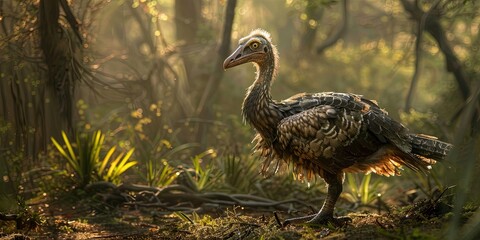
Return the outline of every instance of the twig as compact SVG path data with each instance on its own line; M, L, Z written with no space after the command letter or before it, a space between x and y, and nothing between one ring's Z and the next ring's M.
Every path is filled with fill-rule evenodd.
M183 219L187 219L193 226L194 224L193 220L183 213L181 212L174 212L176 215Z
M455 187L456 187L456 185L452 185L444 189L434 201L436 203L437 203L447 190L451 189Z
M16 220L20 217L16 214L6 214L0 213L0 220L7 221L18 221Z
M283 227L283 225L278 216L277 212L273 212L274 214L275 219L277 223L279 226L279 227Z
M381 223L380 223L378 218L376 218L375 221L377 224L378 225L383 229L388 229Z

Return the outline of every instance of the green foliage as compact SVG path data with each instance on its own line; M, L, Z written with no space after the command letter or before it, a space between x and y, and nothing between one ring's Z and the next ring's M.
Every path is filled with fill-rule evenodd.
M178 153L194 146L193 144L183 144L179 146L173 147L170 142L164 139L159 139L153 148L157 150L152 155L151 152L142 152L142 159L144 159L145 165L145 177L147 182L150 186L154 186L161 187L166 186L170 184L176 179L179 174L169 163L169 161L174 155ZM149 147L143 146L149 142L144 141L140 141L139 144L142 145L142 149L146 149Z
M169 185L176 179L179 174L173 167L169 165L167 161L164 159L162 159L160 164L156 163L159 162L154 160L149 160L147 163L146 169L147 173L146 172L147 181L150 186L154 186L161 187Z
M21 166L25 162L26 156L23 148L14 145L14 130L11 123L0 117L0 190L0 212L3 210L8 209L15 205L15 199L19 192L18 186L20 185L21 178L26 166Z
M216 170L214 166L214 161L212 161L208 164L202 167L202 162L204 158L208 156L212 158L216 158L216 153L212 148L206 151L195 156L191 159L193 167L191 171L187 169L185 173L188 186L192 187L194 191L203 191L207 189L210 189L219 178L220 174Z
M426 174L419 172L411 171L409 170L405 171L405 176L409 178L411 182L415 184L415 185L428 199L432 199L436 198L439 192L443 192L446 188L445 186L439 177L437 169L441 166L435 166L435 168L431 170Z
M116 158L110 159L115 151L116 147L115 146L110 149L105 157L100 162L101 164L97 171L98 177L105 181L108 181L117 184L120 182L120 176L127 170L138 163L135 161L129 161L129 160L133 153L134 149L130 149L126 154L122 152Z
M166 123L168 115L162 115L162 103L158 102L147 107L139 108L130 112L130 116L120 121L125 129L126 137L129 139L123 142L136 145L136 158L141 164L139 171L142 178L151 186L161 187L169 185L176 179L179 174L173 166L179 163L175 157L187 150L198 146L198 144L190 143L175 145L175 135L172 128Z
M186 213L175 211L177 212L174 212L175 215L183 221L183 222L188 223L194 224L193 220L185 214Z
M65 144L65 148L60 145L52 136L51 140L56 148L60 153L67 161L70 166L77 175L80 185L84 186L91 182L91 178L93 173L95 162L95 156L97 151L99 153L100 149L98 145L99 141L94 140L92 145L88 139L77 137L76 142L79 149L77 153L73 150L73 144L68 138L65 132L62 131L62 136ZM96 157L98 158L98 153Z
M377 198L379 193L377 189L380 183L378 179L372 183L370 182L371 180L372 174L363 174L360 184L358 184L358 178L359 174L346 174L347 190L343 193L345 198L352 202L367 205L373 202Z
M226 188L233 192L247 192L251 191L253 184L258 181L260 176L259 171L259 165L260 161L256 158L249 156L246 157L246 159L232 155L229 155L219 158L220 165L220 169L222 173L222 177L224 181L222 181Z
M134 149L131 149L125 153L123 152L112 158L115 152L116 148L115 146L109 149L107 153L102 157L99 157L104 146L105 135L99 130L94 132L91 137L90 134L82 133L79 137L78 135L74 144L67 136L66 133L62 131L64 146L60 145L53 137L51 139L54 145L61 155L66 159L68 164L75 173L78 179L78 183L82 188L94 180L100 180L109 181L116 184L120 183L120 176L128 169L137 164L137 161L129 161L129 160L133 153Z
M17 204L15 208L0 212L1 219L0 224L0 233L7 234L14 233L20 231L29 232L27 231L33 230L45 223L45 219L37 212L28 207L25 202L22 198L17 196L16 200ZM10 220L6 221L9 217Z

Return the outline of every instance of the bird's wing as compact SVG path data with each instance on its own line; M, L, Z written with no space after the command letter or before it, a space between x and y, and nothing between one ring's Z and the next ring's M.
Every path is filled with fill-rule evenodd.
M284 113L289 116L283 119L278 126L278 141L286 151L290 151L294 159L285 159L294 164L297 174L302 175L302 170L308 177L312 172L322 175L323 170L333 172L343 169L353 171L373 169L372 171L385 175L392 175L397 174L397 167L402 164L416 171L422 171L426 170L426 164L420 160L412 152L411 138L407 128L389 117L387 112L379 108L375 101L366 99L359 95L340 93L320 93L316 94L301 94L283 101L279 105ZM349 159L344 156L356 156L361 157ZM330 158L336 153L336 157Z
M295 95L289 98L278 103L281 111L288 113L291 115L293 115L301 112L318 106L329 105L338 108L344 108L357 111L368 110L368 108L373 107L380 110L376 104L372 101L362 101L365 100L362 96L353 94L345 93L326 92L322 93L304 93Z
M387 112L380 108L375 100L369 100L360 95L345 93L326 92L322 93L307 94L309 93L298 94L278 103L279 110L283 112L288 116L293 116L297 114L302 114L304 111L321 106L330 106L336 109L344 109L349 111L360 112L362 115L364 123L368 130L378 138L382 142L387 143L387 142L391 143L406 153L410 153L412 149L409 139L408 130L400 123L389 117Z
M321 105L306 110L283 119L278 126L278 141L283 149L290 152L290 159L285 159L289 162L294 164L294 171L298 175L303 175L308 177L313 173L317 173L323 176L323 170L330 172L334 172L346 166L338 166L343 164L352 165L345 162L341 163L336 161L332 158L338 148L348 146L358 135L362 127L363 119L361 111L351 110L344 108L335 107L330 105Z

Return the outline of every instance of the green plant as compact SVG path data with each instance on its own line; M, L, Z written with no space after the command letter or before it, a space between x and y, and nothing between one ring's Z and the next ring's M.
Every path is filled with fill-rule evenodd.
M17 206L14 208L0 212L0 233L14 233L20 230L27 232L35 229L41 225L45 223L45 219L41 214L27 206L25 201L22 196L17 196Z
M250 190L253 183L257 182L260 176L258 169L260 161L253 157L248 156L244 159L237 157L233 155L228 155L221 158L219 163L223 176L225 187L229 189L234 192L247 192Z
M101 164L97 171L98 177L103 180L111 182L117 185L120 181L120 176L127 170L138 163L135 161L128 161L134 152L133 148L129 150L126 154L122 152L115 158L111 160L112 155L115 151L116 147L114 145L108 152L105 156L100 162Z
M201 165L203 158L209 156L213 158L216 157L216 153L212 148L206 151L197 155L192 158L193 171L186 170L185 173L187 177L188 185L194 188L193 191L201 191L210 188L219 177L219 173L215 173L214 165L212 161L204 167Z
M359 203L363 205L367 205L371 203L376 199L378 195L378 191L374 190L379 186L380 181L377 180L370 184L372 175L372 174L363 175L361 182L358 185L358 174L346 174L347 186L347 190L344 194L344 197L350 201L350 202Z
M199 144L189 143L176 145L171 142L177 142L175 132L168 124L168 115L162 115L162 102L158 101L149 105L144 105L139 107L130 113L127 118L122 120L123 127L126 131L123 132L124 136L129 144L135 145L136 149L136 159L141 163L137 173L151 186L162 187L170 184L178 177L179 173L173 166L178 163L174 157L178 154L193 147L197 147Z
M94 140L90 142L85 136L76 138L76 146L69 140L65 132L62 130L62 136L65 144L65 148L60 145L53 137L51 139L54 145L61 155L66 159L68 164L73 170L76 174L79 180L80 185L84 186L90 183L94 168L94 160L96 152L100 150L98 144L103 139ZM77 152L74 151L74 147L78 148Z
M435 199L438 192L443 192L447 187L444 185L439 177L438 168L442 167L439 164L433 168L435 169L430 170L428 174L425 174L421 172L409 171L405 171L405 175L408 176L408 179L415 184L416 188L418 188L427 198L431 199Z
M62 131L62 136L65 148L61 145L52 137L51 139L54 145L61 155L66 159L68 164L73 170L78 178L80 186L83 187L95 180L101 180L108 181L118 184L120 181L120 176L127 170L136 164L136 161L129 161L129 160L133 153L134 149L130 149L127 153L121 153L114 158L112 157L116 149L115 146L109 149L109 151L101 159L100 154L104 146L105 135L99 130L97 130L92 135L84 133L76 137L75 144L67 137L66 133Z
M182 151L194 146L196 145L190 144L184 144L174 147L170 143L168 140L162 139L154 142L157 143L152 147L143 146L149 143L146 141L137 141L142 147L143 150L150 149L150 151L144 151L140 154L144 160L145 172L145 176L146 180L150 186L154 186L161 187L166 186L170 184L178 177L179 173L169 164L168 160L175 154ZM150 153L153 151L155 153Z
M169 165L166 159L162 159L160 164L156 163L159 162L152 159L147 161L146 170L146 175L149 186L154 186L161 187L169 185L176 179L179 174L179 172L175 170L172 166Z

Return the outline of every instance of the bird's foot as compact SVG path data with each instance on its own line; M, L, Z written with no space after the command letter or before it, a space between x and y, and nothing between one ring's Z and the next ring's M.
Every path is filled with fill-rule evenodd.
M286 219L282 224L282 227L284 227L288 225L293 224L305 223L305 221L310 220L317 215L314 215L316 214L312 215L311 215L300 217Z
M352 222L351 218L345 216L336 218L332 216L321 216L317 215L310 220L306 222L306 224L313 227L324 226L332 225L334 227L341 227L347 225L347 224Z
M332 225L335 227L340 227L352 222L352 219L348 217L341 217L335 218L332 216L317 214L315 215L311 215L300 217L287 219L283 222L282 226L284 227L290 224L297 224L302 223L313 227L320 226L325 226Z

